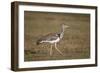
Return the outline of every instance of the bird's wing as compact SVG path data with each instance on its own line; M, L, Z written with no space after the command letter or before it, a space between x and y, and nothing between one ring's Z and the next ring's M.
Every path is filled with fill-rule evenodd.
M50 41L55 40L59 37L55 36L50 36L52 37L47 37L47 39L45 40Z
M56 33L52 33L48 34L44 36L43 36L39 39L37 41L37 45L44 41L50 41L55 40L60 36Z
M46 35L42 37L41 38L42 42L43 41L47 40L48 41L56 40L58 37L58 35L54 33L51 33Z

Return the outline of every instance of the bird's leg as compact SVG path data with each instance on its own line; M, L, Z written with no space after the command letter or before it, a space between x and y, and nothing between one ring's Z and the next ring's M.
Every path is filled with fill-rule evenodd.
M52 46L51 44L50 53L50 57L52 54Z
M60 54L64 56L62 52L58 49L56 43L55 44L55 48Z

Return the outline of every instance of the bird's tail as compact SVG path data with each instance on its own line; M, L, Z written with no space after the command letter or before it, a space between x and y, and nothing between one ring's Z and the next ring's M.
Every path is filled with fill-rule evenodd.
M41 41L39 40L37 40L36 45L40 45L41 43Z
M39 45L41 43L37 42L36 41L36 45Z

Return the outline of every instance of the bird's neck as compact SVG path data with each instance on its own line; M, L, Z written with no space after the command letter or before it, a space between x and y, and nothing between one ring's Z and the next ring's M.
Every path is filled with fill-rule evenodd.
M64 27L61 28L60 38L62 39L64 34Z

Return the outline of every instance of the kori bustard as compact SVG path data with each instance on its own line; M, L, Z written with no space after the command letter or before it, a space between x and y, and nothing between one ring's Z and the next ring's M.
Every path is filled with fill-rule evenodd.
M70 27L64 24L62 24L61 27L61 32L57 33L51 33L44 36L37 40L37 45L41 44L42 43L50 43L51 45L50 51L50 55L52 55L52 54L53 50L52 52L53 44L55 48L62 56L63 54L57 47L57 43L63 38L65 29L66 28Z

